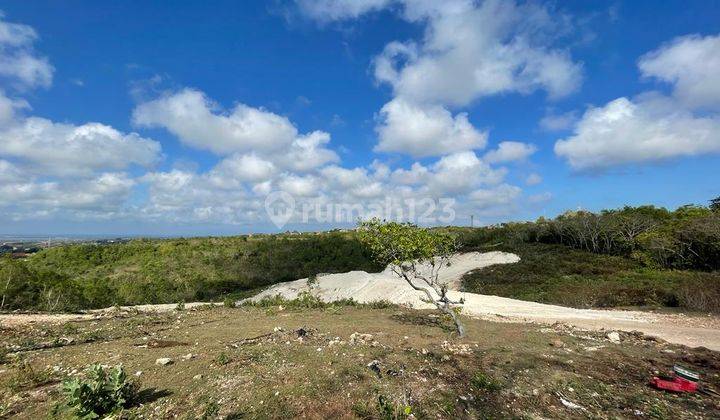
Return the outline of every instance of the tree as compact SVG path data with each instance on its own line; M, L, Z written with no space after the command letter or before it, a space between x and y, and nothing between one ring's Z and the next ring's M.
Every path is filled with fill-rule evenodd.
M720 213L720 196L719 196L711 200L710 201L710 205L709 207L713 212Z
M434 305L437 309L451 317L460 336L464 336L465 330L454 308L465 303L461 301L452 301L448 296L449 284L439 280L439 273L443 268L449 266L451 256L458 250L454 238L447 234L419 227L411 223L382 222L378 219L373 219L369 221L361 222L358 229L360 241L368 247L377 263L384 265L390 265L392 271L407 282L413 289L423 292L426 297L425 301Z

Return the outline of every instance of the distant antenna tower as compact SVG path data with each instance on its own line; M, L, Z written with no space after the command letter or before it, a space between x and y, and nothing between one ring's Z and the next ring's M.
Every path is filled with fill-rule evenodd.
M471 222L470 227L474 227L474 215L471 215L470 218L471 218Z

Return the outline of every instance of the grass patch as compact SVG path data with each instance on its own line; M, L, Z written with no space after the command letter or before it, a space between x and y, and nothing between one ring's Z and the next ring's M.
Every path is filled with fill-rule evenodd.
M128 373L141 372L143 387L135 404L123 404L122 415L131 418L286 418L303 415L309 418L460 418L565 418L580 415L561 405L558 393L588 409L587 418L626 418L636 409L646 413L664 413L667 418L697 417L718 418L720 411L712 397L697 394L691 398L660 393L644 385L655 370L667 374L678 363L702 373L704 386L720 389L720 356L712 351L626 340L619 346L606 346L590 353L584 349L604 339L604 334L587 332L573 338L537 325L489 322L466 317L468 337L457 341L444 329L406 319L432 319L430 311L402 310L415 316L398 317L396 308L377 309L361 306L343 306L340 313L331 313L322 307L279 311L277 315L267 316L263 307L218 308L212 310L162 314L74 323L73 337L99 330L107 339L103 341L49 348L32 354L32 368L48 367L55 377L77 377L77 371L96 363L125 366ZM47 418L56 404L67 404L60 385L50 377L37 376L16 362L0 368L0 399L9 418ZM15 343L48 340L64 331L63 326L35 326L0 330L0 338L14 348ZM18 375L39 377L15 392L5 385ZM373 335L369 340L351 342L353 332ZM154 362L163 356L175 362L162 367ZM547 345L560 338L566 343L562 349ZM181 346L160 346L154 342L188 343ZM460 351L467 345L472 351ZM89 381L86 375L77 381Z
M643 306L654 307L681 307L692 310L720 312L720 273L645 268L639 263L628 258L597 254L571 249L563 245L531 244L501 245L500 250L517 253L522 259L516 264L497 265L474 271L466 275L463 280L465 291L582 308Z

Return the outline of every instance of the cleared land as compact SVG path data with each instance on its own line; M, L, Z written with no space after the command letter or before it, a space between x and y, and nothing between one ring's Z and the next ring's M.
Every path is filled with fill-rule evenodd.
M720 323L715 316L692 316L680 314L663 314L639 311L579 309L486 295L457 291L449 293L452 299L464 298L463 314L479 318L515 322L564 323L585 329L639 331L675 343L696 347L701 346L720 351ZM304 293L309 293L327 302L351 298L363 304L383 299L395 304L409 305L415 308L428 309L433 306L422 301L423 294L413 289L388 268L380 273L369 273L362 271L326 275L311 279L303 279L274 285L251 299L255 301L279 295L286 299L294 299ZM503 252L475 253L456 255L447 270L441 272L440 279L458 287L465 273L489 267L511 266L520 260L516 255Z
M530 324L502 323L466 318L468 336L461 341L453 337L452 324L430 312L391 307L377 309L306 302L303 309L287 302L280 306L200 309L158 314L117 313L115 318L53 325L41 324L2 328L0 338L15 350L0 367L0 402L2 416L17 418L46 418L61 401L58 380L78 375L89 363L122 364L141 385L141 401L128 414L150 418L272 418L304 415L311 418L402 418L407 409L418 418L518 418L719 418L718 399L705 394L675 395L655 390L645 385L652 375L669 373L675 363L700 371L704 385L720 388L720 355L708 350L682 347L638 335L621 333L621 343L610 342L603 333L579 331L558 325L551 328ZM156 365L155 360L168 357L173 361L167 366Z

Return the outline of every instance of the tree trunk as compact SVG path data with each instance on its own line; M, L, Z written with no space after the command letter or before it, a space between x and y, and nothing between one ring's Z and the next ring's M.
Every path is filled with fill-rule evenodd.
M439 306L439 309L449 315L450 315L454 323L459 336L460 337L465 337L465 329L461 322L459 317L452 308L446 305L442 307Z

